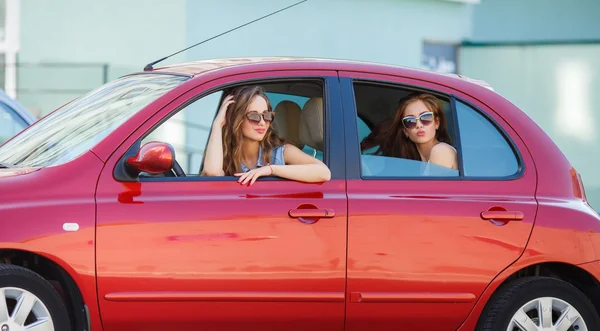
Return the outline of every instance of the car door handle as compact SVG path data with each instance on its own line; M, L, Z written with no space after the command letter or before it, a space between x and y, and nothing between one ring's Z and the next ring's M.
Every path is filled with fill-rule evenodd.
M291 218L333 218L335 215L335 211L331 209L292 209L288 211Z
M516 211L484 211L482 212L481 213L481 218L485 220L493 220L514 221L518 221L523 220L524 216L522 212Z

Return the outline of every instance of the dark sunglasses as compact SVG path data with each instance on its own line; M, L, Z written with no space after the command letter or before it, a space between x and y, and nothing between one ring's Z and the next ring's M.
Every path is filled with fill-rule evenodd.
M424 125L422 126L427 126L434 122L434 113L432 112L426 112L424 113L423 113L417 117L412 116L408 116L403 118L402 119L403 126L407 129L412 129L416 127L418 119Z
M271 122L274 118L275 115L274 112L270 111L265 112L261 114L255 111L253 111L246 113L246 115L247 119L253 122L258 123L261 121L261 117L266 122Z

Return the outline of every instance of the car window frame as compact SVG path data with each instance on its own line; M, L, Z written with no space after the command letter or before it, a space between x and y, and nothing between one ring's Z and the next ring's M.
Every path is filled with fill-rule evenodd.
M345 129L347 142L346 153L348 158L346 171L349 176L348 179L373 180L390 181L388 180L411 181L419 180L432 181L496 181L517 180L524 177L526 167L526 163L521 150L505 128L485 110L477 106L472 102L454 93L448 93L443 91L414 84L405 83L382 78L388 75L382 74L376 74L379 78L362 78L360 73L353 77L340 77L340 84L344 98L344 112L353 116L346 116ZM450 104L453 121L453 128L456 138L455 147L457 151L458 165L458 176L365 176L362 171L360 143L358 132L358 110L356 105L355 84L363 84L384 86L411 91L426 92L438 97L446 99ZM456 108L456 101L461 102L486 119L503 137L511 149L517 161L517 170L513 175L488 177L482 176L464 176L463 154L458 115Z
M323 161L331 171L331 179L345 179L345 174L343 149L344 139L342 131L343 121L342 117L341 96L337 72L330 70L315 69L303 70L296 70L292 69L244 73L220 77L200 82L194 87L175 98L149 118L146 122L159 118L151 127L145 129L143 124L135 130L139 132L143 130L137 139L130 144L128 149L120 156L113 170L113 178L120 182L186 182L190 181L197 182L207 181L226 182L236 181L240 177L232 176L201 176L197 175L182 177L141 177L131 178L124 169L125 160L129 157L135 155L140 148L142 140L159 126L163 124L176 114L194 102L213 93L235 86L251 84L257 84L287 81L299 81L303 80L314 81L319 80L323 85L324 119L324 146ZM287 182L291 180L273 176L259 178L258 181L273 181ZM184 100L179 105L174 107L169 105ZM221 100L226 96L222 95Z

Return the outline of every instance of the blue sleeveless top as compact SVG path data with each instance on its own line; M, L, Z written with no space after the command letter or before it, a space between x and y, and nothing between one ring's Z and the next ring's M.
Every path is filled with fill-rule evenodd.
M284 151L285 145L282 145L272 150L271 155L271 162L268 164L275 165L285 165L284 156ZM262 147L260 147L259 150L258 160L257 163L256 168L261 167L263 166L262 161ZM251 169L247 168L242 162L241 166L242 170L244 173L250 170Z

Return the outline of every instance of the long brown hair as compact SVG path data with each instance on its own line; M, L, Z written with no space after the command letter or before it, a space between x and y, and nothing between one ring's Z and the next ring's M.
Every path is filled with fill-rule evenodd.
M407 137L403 129L402 119L406 108L410 104L417 101L422 101L428 109L434 113L434 118L440 122L435 136L438 141L447 143L451 145L451 139L448 132L446 118L439 101L435 96L427 93L413 93L400 100L400 102L393 120L388 120L378 124L373 131L361 144L362 150L378 145L380 146L375 154L392 157L398 157L415 160L421 160L416 144Z
M235 102L229 105L226 114L226 123L223 127L222 131L223 143L223 169L226 176L231 176L242 171L241 167L242 157L242 149L243 135L241 127L244 120L247 108L256 96L263 97L267 104L268 111L272 111L272 107L270 102L263 89L259 86L243 86L234 89L231 93ZM260 143L262 150L262 157L261 162L264 166L271 162L271 153L274 148L284 144L284 140L277 136L272 127L272 122L268 128L264 138Z

